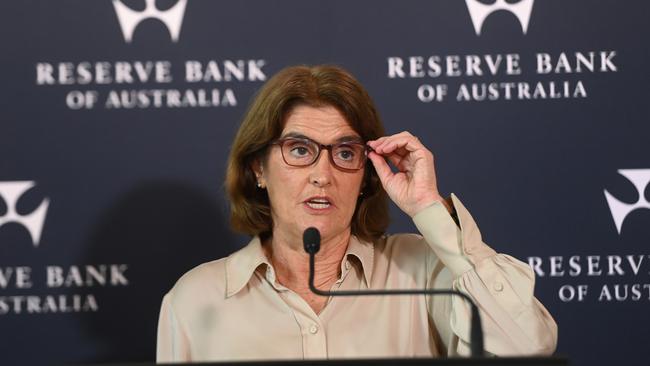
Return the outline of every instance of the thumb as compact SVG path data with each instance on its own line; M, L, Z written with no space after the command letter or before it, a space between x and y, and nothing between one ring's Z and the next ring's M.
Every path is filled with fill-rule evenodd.
M369 157L382 183L386 183L386 182L393 174L390 167L383 157L379 155L373 151L369 153L368 157Z

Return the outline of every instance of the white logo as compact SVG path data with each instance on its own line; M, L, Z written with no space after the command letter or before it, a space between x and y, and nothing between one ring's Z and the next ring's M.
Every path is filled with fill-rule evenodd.
M7 223L14 222L23 225L29 232L34 246L37 247L39 243L45 218L49 204L49 199L45 198L38 208L26 215L19 215L16 211L16 204L18 200L26 191L35 186L35 182L31 181L18 181L14 182L0 182L0 198L4 199L7 207L7 212L4 216L0 216L0 227Z
M155 0L146 0L146 8L142 11L136 11L123 4L120 0L112 0L120 25L125 41L129 44L132 40L133 34L138 25L145 19L154 18L159 20L165 24L174 42L178 41L186 6L188 0L179 0L174 6L167 10L163 11L156 8L155 4Z
M534 1L535 0L522 0L518 3L510 4L503 0L498 0L493 4L484 4L476 0L465 0L467 5L474 28L477 35L480 35L482 27L487 17L498 10L505 10L514 14L519 21L521 25L523 33L526 34L528 27Z
M618 232L620 234L623 222L628 215L634 210L643 208L650 209L650 203L645 199L644 194L645 189L650 183L650 169L622 169L617 171L634 185L638 192L639 198L636 203L629 204L622 202L609 193L606 189L604 193L614 221Z

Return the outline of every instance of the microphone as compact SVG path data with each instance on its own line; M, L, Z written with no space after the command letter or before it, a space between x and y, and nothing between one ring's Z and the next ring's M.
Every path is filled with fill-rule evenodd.
M470 341L471 357L484 357L483 334L478 308L472 299L466 294L462 292L450 289L409 289L387 290L339 291L327 291L316 288L314 284L315 270L315 255L320 249L320 232L315 227L309 227L303 233L303 241L304 249L309 255L309 287L312 292L321 296L373 296L396 295L446 295L459 296L469 303L471 308Z

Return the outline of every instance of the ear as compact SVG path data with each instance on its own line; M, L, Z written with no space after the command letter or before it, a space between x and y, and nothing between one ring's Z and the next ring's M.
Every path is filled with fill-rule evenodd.
M264 171L262 162L258 159L256 159L251 163L251 168L256 178L258 188L265 188L266 184L264 176Z

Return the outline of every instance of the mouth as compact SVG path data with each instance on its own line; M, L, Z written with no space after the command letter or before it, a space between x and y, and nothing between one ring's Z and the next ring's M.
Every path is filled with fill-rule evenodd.
M321 210L330 208L332 205L332 203L330 199L326 197L312 197L307 200L303 202L309 207L316 210Z

